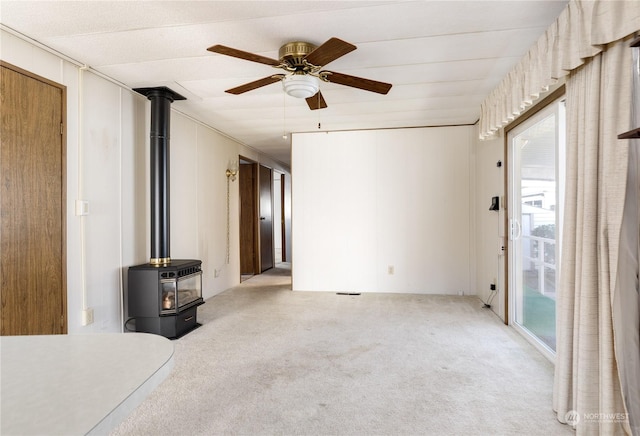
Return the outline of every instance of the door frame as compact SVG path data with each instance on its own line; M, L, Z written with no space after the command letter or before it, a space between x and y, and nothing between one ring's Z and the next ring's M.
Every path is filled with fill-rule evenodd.
M257 182L258 186L258 212L259 220L257 225L258 231L258 249L259 247L258 255L259 273L262 273L267 270L275 267L275 254L274 233L273 229L274 223L273 193L274 187L273 175L274 171L272 167L259 163L258 166L258 178ZM271 266L265 269L263 265L262 246L262 236L261 232L262 210L261 198L262 194L260 191L262 187L262 168L268 170L269 174L268 181L270 201L270 208L271 232Z
M67 273L67 210L66 206L67 202L67 86L48 79L4 61L0 60L0 67L5 68L29 78L43 83L61 91L61 120L60 133L61 147L60 151L61 167L60 166L61 186L60 212L61 224L60 246L61 282L61 309L60 334L68 334L68 296Z
M528 330L524 325L519 324L516 320L515 307L516 301L510 298L512 290L512 284L513 280L512 273L518 273L514 270L512 255L512 244L516 243L512 239L512 230L510 226L510 219L513 218L511 204L507 202L513 200L510 182L515 163L512 163L511 147L509 139L511 133L523 124L535 117L541 112L552 109L555 114L559 110L551 105L560 105L566 96L564 84L539 103L519 121L505 130L504 136L506 169L505 174L505 196L506 200L504 222L505 227L506 250L504 258L505 265L505 323L513 327L542 354L553 363L555 359L555 351L532 331ZM564 203L564 193L561 189L563 185L561 175L565 170L564 166L566 162L564 158L564 150L559 150L556 145L555 154L556 163L555 178L557 198L556 219L556 246L556 289L558 285L558 275L560 263L560 249L562 238L562 219ZM567 132L557 131L561 139Z
M285 174L280 172L280 199L281 203L280 207L281 215L280 213L281 227L281 236L282 254L281 256L282 262L286 262L287 257L286 244L286 227L285 222L286 218L285 209Z
M250 219L253 228L251 230L253 235L252 242L252 275L260 274L259 249L259 230L258 226L259 218L259 205L258 180L259 173L258 168L258 162L240 155L239 156L239 170L240 174L239 178L242 177L243 165L250 166L253 174L252 198L249 200L253 205L253 212ZM242 210L243 194L242 189L239 188L239 214L238 218L239 222L239 233L243 230ZM239 257L240 266L242 265L242 256L247 254L239 247ZM240 269L240 281L242 281L243 272L241 266ZM240 236L239 241L240 246L242 238Z
M238 163L240 175L239 180L242 176L243 170L242 165L249 165L253 174L252 199L249 199L253 205L253 213L251 219L253 238L252 244L253 256L252 262L253 270L252 275L257 275L263 273L262 262L260 222L261 210L260 197L261 167L267 168L270 172L271 176L269 181L271 200L271 212L272 230L271 234L272 242L272 252L271 256L273 263L271 268L275 267L275 252L273 240L274 235L273 228L275 221L273 209L274 186L273 175L275 170L271 167L263 164L252 159L239 155L238 158ZM243 190L239 187L239 212L238 216L239 224L239 233L242 233L244 223L243 221L242 206L243 200L242 198ZM246 255L241 246L242 237L240 235L239 241L240 282L242 282L243 273L242 268L242 256ZM284 231L284 198L283 196L282 226ZM285 238L283 231L283 243Z
M508 212L504 214L503 225L506 242L504 245L505 249L503 258L505 275L504 286L504 324L510 325L510 301L509 297L510 293L510 274L509 261L511 253L508 242L509 236L508 232L509 228L509 217L510 197L508 194L510 189L509 182L509 176L512 164L510 160L508 133L545 108L566 93L564 84L563 84L532 107L520 117L509 125L505 127L504 132L503 153L505 165L504 178L504 210Z

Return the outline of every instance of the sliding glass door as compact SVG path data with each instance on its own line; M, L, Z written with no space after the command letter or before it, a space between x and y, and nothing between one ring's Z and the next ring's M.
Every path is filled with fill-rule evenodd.
M556 292L560 249L559 245L561 228L565 138L564 101L556 100L507 133L510 168L509 189L509 315L510 323L547 352L556 352Z

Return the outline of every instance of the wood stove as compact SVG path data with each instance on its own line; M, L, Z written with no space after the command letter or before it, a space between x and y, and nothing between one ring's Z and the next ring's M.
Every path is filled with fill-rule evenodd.
M173 101L186 99L165 86L155 88L139 88L133 90L145 96L151 101L150 163L151 171L151 255L149 263L130 267L128 275L128 308L129 320L135 320L135 331L158 334L170 338L177 338L199 326L197 322L197 306L204 303L202 296L202 273L200 260L172 260L170 256L169 189L170 172L169 157L170 106Z
M202 275L200 260L174 260L161 266L151 263L130 267L128 280L129 288L129 315L135 319L136 331L159 334L169 338L177 338L199 326L197 322L197 306L203 304L201 279Z

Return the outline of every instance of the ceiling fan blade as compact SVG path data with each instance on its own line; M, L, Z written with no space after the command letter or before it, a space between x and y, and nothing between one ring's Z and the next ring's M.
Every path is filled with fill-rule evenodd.
M267 85L281 81L284 76L283 74L266 77L252 82L247 83L231 89L226 90L225 92L230 93L236 95L244 93Z
M308 105L310 110L322 109L327 107L327 105L320 91L319 91L313 96L305 99Z
M337 38L333 37L318 47L306 56L304 60L315 66L323 66L356 49L356 46Z
M221 45L215 45L206 49L209 51L250 61L269 65L277 67L281 65L280 61L263 56L228 47Z
M391 88L392 84L377 81L348 75L329 71L323 71L319 73L329 82L335 83L381 94L387 94Z

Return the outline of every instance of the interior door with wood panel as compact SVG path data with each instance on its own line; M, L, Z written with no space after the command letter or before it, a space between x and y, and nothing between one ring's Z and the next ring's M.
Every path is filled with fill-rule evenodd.
M241 275L253 275L259 273L258 266L258 225L257 227L258 215L257 180L258 176L257 163L240 163L239 177L240 207L240 261Z
M273 177L271 168L260 165L259 183L260 201L259 209L260 211L260 273L274 267L274 254L273 231L273 195L272 190L273 184L272 177Z
M64 137L65 87L2 62L0 78L0 94L2 98L2 120L0 124L0 206L1 210L0 227L1 309L0 330L2 335L24 335L63 334L67 332L66 307L65 208L65 146Z
M283 262L287 262L287 251L286 247L287 245L285 217L286 216L285 209L285 195L286 191L285 186L285 174L280 174L280 195L281 205L280 210L281 214L280 215L281 237L282 254L281 258Z

